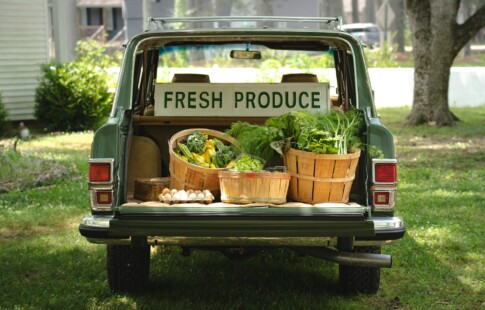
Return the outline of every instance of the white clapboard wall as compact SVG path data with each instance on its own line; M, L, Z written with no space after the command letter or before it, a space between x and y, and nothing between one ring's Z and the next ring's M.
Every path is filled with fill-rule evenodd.
M40 65L48 62L50 58L48 0L0 0L0 89L5 107L9 115L9 120L23 120L34 119L35 90L38 84L38 78L40 74Z

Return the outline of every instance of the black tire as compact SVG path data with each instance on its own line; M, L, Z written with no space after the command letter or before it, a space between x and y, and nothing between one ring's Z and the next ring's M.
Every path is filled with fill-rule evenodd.
M109 287L114 293L123 292L139 292L146 288L148 282L150 265L150 246L136 247L121 245L107 245L107 270Z
M353 266L339 265L339 278L341 289L346 293L359 293L374 294L378 291L380 282L380 267L365 267ZM377 246L363 246L359 247L354 247L353 253L364 253L381 254L381 248Z

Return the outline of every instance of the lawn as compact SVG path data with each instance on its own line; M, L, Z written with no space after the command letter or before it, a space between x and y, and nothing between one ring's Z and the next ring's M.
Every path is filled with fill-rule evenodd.
M399 165L398 214L404 218L408 231L407 236L392 246L384 247L382 252L393 255L393 268L382 270L381 288L376 295L342 296L338 290L338 267L334 264L309 257L300 257L287 250L279 249L264 252L245 261L234 263L218 253L195 251L188 257L183 257L179 248L166 247L154 249L149 290L139 295L113 295L109 292L106 279L104 246L89 244L78 233L77 226L82 215L90 212L86 183L87 161L92 133L58 134L37 137L27 142L19 142L17 150L30 161L38 160L63 172L40 182L34 178L19 190L9 190L0 194L0 309L184 309L188 308L231 309L252 308L319 309L485 309L485 254L483 243L485 232L485 107L453 109L462 122L451 128L420 127L410 128L402 125L409 110L402 108L379 109L382 119L395 135ZM3 140L1 144L7 149L11 142Z

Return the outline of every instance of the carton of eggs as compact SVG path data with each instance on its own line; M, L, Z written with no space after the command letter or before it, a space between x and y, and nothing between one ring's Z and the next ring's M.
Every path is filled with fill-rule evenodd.
M211 203L214 199L214 197L210 191L211 190L192 190L194 189L182 190L164 188L159 196L159 201L170 204L179 203L191 203L189 202L198 203L207 203L205 204Z

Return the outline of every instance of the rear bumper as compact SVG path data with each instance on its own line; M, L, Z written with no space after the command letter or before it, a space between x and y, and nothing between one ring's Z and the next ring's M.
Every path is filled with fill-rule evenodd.
M127 215L116 218L111 215L88 215L84 216L79 227L79 232L91 242L96 243L116 243L134 236L150 236L154 243L167 244L174 244L174 240L189 240L193 243L215 242L225 244L232 239L235 244L254 243L264 245L267 240L280 240L282 245L305 245L304 240L317 240L321 244L321 240L327 240L338 237L353 237L360 243L368 241L373 242L398 240L403 237L406 230L401 217L375 217L367 220L364 215L358 212L349 214L321 213L308 216L295 216L288 212L266 216L261 216L258 212L235 216L216 214L201 214L185 216L178 212L163 216L147 216Z

